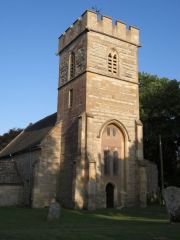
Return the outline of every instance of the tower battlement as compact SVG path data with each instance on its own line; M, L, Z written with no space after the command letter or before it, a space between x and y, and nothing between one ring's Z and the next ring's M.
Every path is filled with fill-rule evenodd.
M92 31L97 32L103 34L107 36L113 37L129 43L135 45L139 47L140 46L139 39L139 29L133 26L129 26L129 27L124 23L118 20L116 20L115 24L113 24L112 19L113 18L107 16L103 16L99 19L96 13L90 10L86 10L81 16L81 17L76 20L59 38L59 47L58 52L61 52L70 42L74 40L81 34L86 31Z

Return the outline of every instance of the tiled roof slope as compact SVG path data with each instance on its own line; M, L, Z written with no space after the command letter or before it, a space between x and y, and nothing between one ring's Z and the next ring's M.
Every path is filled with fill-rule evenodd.
M39 144L49 131L55 125L57 117L57 113L55 113L53 114L48 116L29 126L23 131L5 147L0 153L0 159L3 158L7 157L16 153L23 151L29 151L29 149Z

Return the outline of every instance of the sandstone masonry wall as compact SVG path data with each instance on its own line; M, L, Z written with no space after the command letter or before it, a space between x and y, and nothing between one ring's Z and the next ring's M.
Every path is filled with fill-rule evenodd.
M17 171L15 164L15 162L10 160L3 160L5 161L0 161L0 206L18 206L22 205L23 201L23 188L22 183Z
M23 202L23 187L19 185L13 185L9 184L11 185L0 185L0 207L9 206L22 206Z
M123 164L125 169L124 178L123 182L124 186L120 189L118 194L122 196L121 192L126 192L126 204L133 205L138 202L138 192L136 191L138 183L138 180L136 176L136 121L139 120L139 94L138 89L137 50L137 46L102 34L103 33L88 32L87 65L86 105L86 111L93 115L91 130L91 139L90 143L92 146L92 153L95 152L96 166L96 171L100 174L99 167L103 164L103 160L99 161L99 157L101 154L101 143L97 136L103 124L111 120L118 120L124 127L127 130L129 139L126 143L128 150ZM108 70L108 54L112 49L117 55L117 74L110 73ZM106 182L102 177L97 180L97 184L98 192L105 192L99 189L105 188ZM103 199L106 197L101 195L96 198ZM100 206L104 203L100 199L99 205Z
M108 181L113 181L114 178L105 179L102 172L103 164L101 142L101 135L103 127L110 121L118 126L124 137L124 158L121 165L123 169L121 177L121 183L115 184L119 187L115 189L118 200L116 205L120 204L133 205L137 203L139 199L139 193L137 190L139 185L137 160L138 156L143 156L142 151L139 147L141 145L137 140L137 122L139 118L138 66L137 57L137 49L140 45L139 40L139 30L135 27L127 28L125 24L119 21L113 24L110 17L104 16L100 19L97 14L91 11L86 11L77 21L60 36L58 52L60 56L60 71L58 105L58 121L62 121L61 163L60 170L60 183L62 183L60 193L60 197L64 203L66 202L68 206L87 207L91 209L95 207L106 207L106 195L105 188ZM69 69L69 57L71 52L75 52L75 76L70 80L68 75ZM110 52L116 52L116 72L109 71L108 64L113 61L107 59ZM73 90L73 104L71 108L68 107L68 94L71 89ZM86 191L82 191L82 186Z
M130 26L128 30L127 26L124 23L117 20L114 25L112 22L112 18L111 17L103 16L100 20L98 17L96 13L90 10L88 10L83 13L80 18L74 22L72 26L70 27L60 36L59 41L59 52L60 52L74 40L80 34L84 31L89 31L89 30L103 33L105 35L109 35L124 41L129 42L135 45L139 46L139 31L136 27Z
M32 205L31 204L32 198L32 195L31 197L34 181L34 173L36 164L38 164L40 155L40 149L33 151L30 149L29 148L29 152L18 154L20 155L15 155L13 158L16 163L16 164L18 171L23 183L23 205L28 206Z
M32 195L33 203L32 201L32 206L36 208L38 207L42 207L49 206L52 200L57 198L58 178L60 162L60 151L61 133L60 135L61 128L61 124L57 123L50 131L47 136L43 139L40 145L41 149L41 153L38 164L36 164L34 171L34 183Z
M69 77L70 73L68 72L70 71L69 66L69 62L70 54L73 52L75 55L75 77L82 73L86 70L87 53L86 48L87 50L87 39L86 35L83 35L81 38L74 41L73 44L69 45L61 54L59 69L59 88L70 80Z
M73 208L75 203L74 197L74 193L75 189L74 188L74 184L76 173L76 165L78 154L78 118L75 118L73 122L69 123L68 128L64 127L64 123L67 127L63 120L62 125L63 132L61 138L61 161L59 179L59 198L60 202L64 207Z

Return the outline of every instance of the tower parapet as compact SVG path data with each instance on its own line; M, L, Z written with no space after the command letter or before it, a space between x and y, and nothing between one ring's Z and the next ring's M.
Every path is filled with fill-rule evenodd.
M135 45L139 47L140 46L139 35L139 29L133 26L129 26L129 29L126 24L118 20L116 20L115 24L113 24L112 19L113 18L107 16L103 16L99 19L96 13L90 10L86 10L81 16L81 17L74 22L72 26L67 29L59 38L59 47L58 52L61 52L68 44L74 40L80 35L88 31L92 31L111 36L112 37L116 38L129 43Z

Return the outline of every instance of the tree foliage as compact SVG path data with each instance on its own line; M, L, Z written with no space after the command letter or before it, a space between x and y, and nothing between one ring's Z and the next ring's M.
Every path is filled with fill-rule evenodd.
M14 129L10 129L7 133L5 133L2 135L0 135L0 150L1 150L11 142L22 130L21 128L12 128Z
M176 80L170 80L166 78L160 78L156 76L144 73L139 73L140 89L140 111L141 119L143 123L144 127L144 154L145 158L155 162L159 165L159 134L162 138L163 157L164 163L164 173L166 185L180 185L180 178L177 166L177 150L180 143L180 83Z

